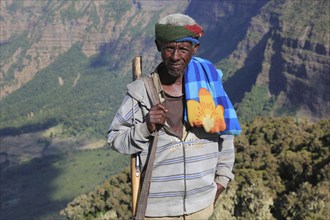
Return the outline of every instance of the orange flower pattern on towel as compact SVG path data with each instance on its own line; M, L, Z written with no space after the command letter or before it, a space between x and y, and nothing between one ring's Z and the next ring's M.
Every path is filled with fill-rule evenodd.
M224 131L226 128L226 124L224 118L224 107L221 105L216 106L212 97L209 91L205 88L201 88L198 93L199 98L200 102L193 100L188 100L187 105L189 122L191 126L203 126L206 132L210 133L214 133Z

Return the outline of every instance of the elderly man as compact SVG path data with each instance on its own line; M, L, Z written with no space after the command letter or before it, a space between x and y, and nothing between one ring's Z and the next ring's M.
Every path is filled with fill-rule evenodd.
M222 73L213 66L211 62L194 56L197 52L200 45L198 40L204 34L203 30L191 17L180 14L171 14L162 19L155 25L156 43L157 49L161 53L162 61L148 77L152 77L160 103L153 106L149 101L146 89L142 80L136 80L127 86L127 93L109 129L108 142L112 148L119 152L127 154L140 153L142 168L145 164L149 151L149 144L152 132L158 131L157 148L147 202L146 219L207 219L213 214L213 204L229 182L234 176L232 172L234 161L234 135L240 134L240 126L232 105L223 89L221 81Z

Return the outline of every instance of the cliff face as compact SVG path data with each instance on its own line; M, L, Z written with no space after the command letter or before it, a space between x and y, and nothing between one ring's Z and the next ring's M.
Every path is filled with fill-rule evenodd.
M330 116L330 102L329 73L330 69L329 50L329 45L326 46L318 43L313 43L308 40L302 40L289 38L279 35L275 35L274 38L275 39L274 48L277 49L272 58L273 63L278 64L269 70L269 91L277 97L277 108L283 110L288 114L292 109L296 110L297 115L315 119L320 118L326 118ZM289 109L285 111L284 107Z
M269 92L277 97L276 104L277 110L290 112L284 108L294 109L298 116L303 116L311 118L325 118L330 116L330 90L329 86L330 78L329 74L330 70L329 14L330 5L328 1L298 1L294 2L288 1L282 5L278 21L273 24L275 30L272 35L274 53L271 59L271 67L269 71ZM301 14L301 18L297 19L297 14Z
M228 74L228 80L225 85L235 103L240 103L238 110L245 118L249 118L248 114L255 115L265 115L265 110L270 112L270 115L295 115L312 119L326 118L330 116L329 77L330 68L329 47L329 1L269 1L261 7L257 14L251 18L243 38L220 66L224 66ZM253 109L253 103L262 102L254 113L247 109Z

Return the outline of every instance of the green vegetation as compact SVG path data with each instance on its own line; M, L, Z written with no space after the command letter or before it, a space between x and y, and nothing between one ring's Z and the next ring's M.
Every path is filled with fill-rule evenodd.
M115 73L110 73L107 67L110 58L102 57L101 62L99 57L88 59L81 51L80 45L77 44L64 54L56 59L51 65L36 74L33 80L24 85L21 89L14 92L1 101L1 128L4 132L9 128L16 128L17 132L22 131L24 127L32 127L47 128L50 120L54 122L51 126L57 123L63 123L68 134L73 135L82 135L83 133L95 136L104 136L113 116L115 110L113 106L119 106L125 91L126 77L117 77ZM62 78L63 84L59 83Z
M2 61L7 60L14 55L15 52L20 48L26 48L30 45L27 37L27 33L26 32L20 33L22 34L12 36L7 42L3 42L2 46L1 44L1 49L0 58Z
M93 5L90 17L91 17L92 23L95 28L98 29L98 27L100 23L100 18L97 12L96 6L94 5Z
M113 19L116 21L118 21L123 18L121 17L126 14L124 13L128 11L129 11L132 5L131 6L131 1L127 0L122 0L124 1L107 1L107 3L106 7L110 9L114 14Z
M310 0L302 0L300 1L288 1L284 4L281 12L280 21L284 27L286 31L282 33L286 35L284 37L289 37L293 39L299 39L303 36L307 40L320 43L327 45L329 43L324 36L328 35L330 31L329 18L329 14L330 4L328 0L308 1Z
M269 98L269 93L268 89L266 85L262 85L260 86L253 86L251 92L245 94L245 95L241 103L238 107L237 109L237 113L240 117L239 118L241 123L247 123L251 121L254 117L259 116L269 116L274 102L273 98Z
M106 179L122 170L129 162L129 158L108 149L91 150L75 151L64 154L46 156L34 159L13 167L4 168L2 163L1 176L1 200L2 208L1 219L18 219L23 216L27 219L43 219L52 216L51 220L60 218L58 211L64 207L66 203L78 195L93 190L96 185L100 184ZM15 203L12 198L16 198Z
M215 66L220 69L223 73L223 79L222 77L223 82L224 82L231 77L232 77L235 72L236 70L237 72L237 66L233 61L233 60L227 58L222 60L221 60L218 65Z
M27 48L29 48L31 44L28 39L27 36L27 32L20 33L22 34L12 36L8 41L3 43L1 46L0 60L4 63L1 65L3 65L16 53L19 49L21 50L17 57L16 56L17 61L15 64L11 65L10 69L6 73L3 80L1 80L0 84L0 88L11 83L15 78L14 79L14 74L15 70L16 70L20 71L23 67L23 59L26 52Z
M93 189L97 184L121 170L123 166L129 162L129 158L119 154L109 149L98 149L96 150L85 150L72 153L67 156L64 161L57 161L52 164L54 169L61 170L61 173L52 182L52 186L54 189L50 197L55 201L60 201L65 199L69 199L76 195L80 194L84 191Z
M305 121L297 121L292 118L257 118L245 128L243 134L237 139L236 180L238 184L238 199L241 200L241 210L244 217L252 216L253 214L250 206L254 204L253 200L246 200L244 190L252 186L259 190L266 186L269 195L272 199L272 205L268 206L268 210L276 219L325 219L327 210L330 200L329 193L324 190L324 186L329 184L329 165L330 154L329 150L330 142L330 120L321 121L315 124L309 124ZM312 207L305 200L315 201L315 194L319 199ZM314 193L310 193L310 191L304 191L305 187L313 189ZM263 201L256 201L256 205ZM291 206L294 202L296 206Z
M75 7L75 3L76 2L72 1L66 10L62 10L61 13L62 23L64 23L64 21L69 21L73 20L78 19L80 15L78 11L77 11Z
M124 171L114 176L92 191L87 194L83 194L79 196L69 203L67 207L61 211L61 214L66 216L68 220L69 219L84 219L88 220L95 219L101 217L107 217L111 219L130 219L131 215L131 198L130 173L128 167Z
M236 162L234 170L235 178L218 202L212 219L304 219L327 219L330 202L329 184L330 160L330 119L311 124L306 121L297 121L292 118L274 118L260 117L243 127L243 133L235 139L236 153ZM131 205L129 200L130 192L130 181L128 168L125 171L111 178L91 192L79 196L72 201L60 212L69 219L96 219L101 216L109 216L115 219L128 219L131 214Z
M12 3L8 5L7 5L6 9L11 13L14 13L18 10L22 9L24 6L23 1L12 1Z

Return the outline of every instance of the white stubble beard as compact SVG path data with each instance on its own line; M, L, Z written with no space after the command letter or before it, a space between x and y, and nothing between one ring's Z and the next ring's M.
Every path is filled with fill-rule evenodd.
M182 73L180 72L168 70L169 75L174 76L172 77L177 77L181 76Z

